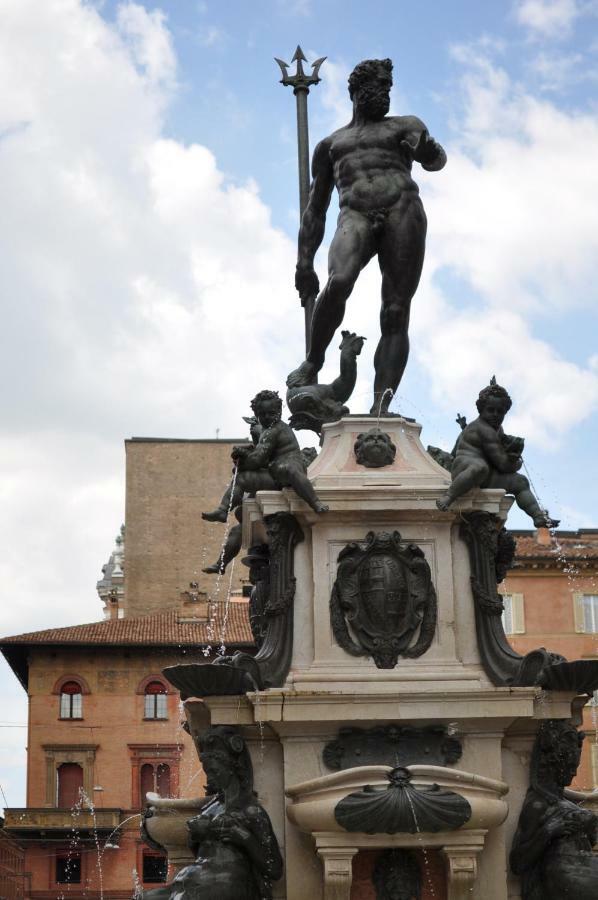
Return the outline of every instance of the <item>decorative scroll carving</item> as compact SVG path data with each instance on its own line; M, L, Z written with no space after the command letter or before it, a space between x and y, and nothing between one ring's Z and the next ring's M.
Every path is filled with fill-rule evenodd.
M445 765L457 763L462 754L462 745L456 737L448 735L445 726L432 726L425 728L414 728L410 726L388 725L366 729L354 727L340 728L337 739L326 744L323 751L323 761L328 768L336 771L366 765L401 765L418 764Z
M419 657L429 648L435 632L437 612L437 603L429 566L421 549L413 544L403 545L399 531L387 532L367 533L365 547L351 542L339 554L337 576L332 593L330 606L332 627L336 640L345 651L355 656L370 655L378 668L393 668L397 663L399 655L410 658ZM419 628L419 633L415 645L411 643Z
M363 832L367 834L386 833L385 834L447 831L457 829L470 819L472 810L469 802L459 794L433 785L429 787L417 787L411 784L411 773L405 768L397 767L388 774L390 784L385 790L366 785L362 791L348 795L335 806L335 818L339 825L350 832Z
M504 576L513 557L514 543L495 515L484 511L475 511L462 514L460 533L468 547L472 572L471 583L474 602L477 639L483 665L488 676L495 685L531 685L540 683L544 672L555 663L565 663L564 657L542 648L532 651L523 657L511 647L505 635L501 619L503 604L496 585Z

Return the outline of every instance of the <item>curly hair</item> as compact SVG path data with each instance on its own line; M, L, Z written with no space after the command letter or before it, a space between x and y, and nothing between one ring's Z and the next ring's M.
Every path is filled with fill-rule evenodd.
M262 403L270 401L277 401L280 411L282 411L282 401L277 391L266 390L262 390L254 397L250 404L252 409L256 414L259 407Z
M570 774L566 771L570 762L565 755L570 751L571 745L567 745L566 736L574 734L576 741L576 748L580 753L586 733L578 730L569 720L543 720L538 731L532 754L531 769L532 776L531 780L535 787L541 789L543 782L554 780L563 787L570 782Z
M359 89L364 84L377 77L382 71L392 76L393 65L391 59L387 58L382 60L376 59L365 60L356 65L350 75L348 80L349 94L352 100L355 91Z
M497 398L502 401L506 412L508 412L512 405L512 400L505 388L497 384L495 376L492 376L489 385L480 391L476 404L479 413L490 398Z

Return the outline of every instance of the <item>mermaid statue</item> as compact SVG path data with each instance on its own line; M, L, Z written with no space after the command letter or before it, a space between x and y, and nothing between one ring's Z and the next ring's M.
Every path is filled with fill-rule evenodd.
M142 893L144 900L272 900L272 883L281 877L283 864L277 841L268 815L258 801L253 789L253 775L250 757L245 743L234 726L212 726L199 739L199 756L207 778L206 792L213 797L202 809L201 813L188 821L189 843L195 855L195 863L181 869L171 883Z

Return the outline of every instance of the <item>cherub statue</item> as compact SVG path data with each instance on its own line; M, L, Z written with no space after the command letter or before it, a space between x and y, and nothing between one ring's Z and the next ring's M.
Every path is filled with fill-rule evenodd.
M294 430L309 429L320 435L323 423L336 421L349 412L349 408L343 405L349 398L354 390L357 374L356 358L361 352L365 338L344 330L340 347L340 375L330 384L318 384L318 374L315 367L304 366L292 372L286 380L287 389L286 402L291 412L290 425Z
M540 726L532 754L530 785L523 804L510 855L511 870L521 878L521 895L524 900L564 900L569 897L578 900L595 900L598 896L598 858L591 852L598 836L598 819L594 813L565 798L564 789L573 779L579 765L584 734L565 720L544 720Z
M290 426L281 420L282 401L277 392L263 390L256 395L251 403L262 429L256 446L234 446L231 456L238 467L237 474L224 494L218 507L211 512L202 513L202 519L209 521L225 522L230 509L236 508L241 502L245 492L253 494L261 490L280 490L289 485L317 513L327 512L328 507L319 500L306 474L303 458L295 435Z
M504 434L502 423L512 405L512 401L506 389L496 383L494 376L489 385L480 392L476 405L480 416L467 425L461 417L462 432L458 438L452 453L452 463L450 467L452 482L446 494L437 501L438 508L446 511L454 501L472 488L501 488L514 496L518 506L532 518L535 526L552 528L558 526L559 521L549 517L548 513L540 507L525 476L517 474L523 463L521 456L525 439Z
M189 843L196 857L196 862L181 869L171 884L142 893L144 900L270 900L272 896L272 883L281 877L283 864L277 841L268 815L259 802L253 790L253 775L251 761L244 740L233 726L213 726L199 739L199 756L207 778L206 792L212 796L198 815L188 820Z

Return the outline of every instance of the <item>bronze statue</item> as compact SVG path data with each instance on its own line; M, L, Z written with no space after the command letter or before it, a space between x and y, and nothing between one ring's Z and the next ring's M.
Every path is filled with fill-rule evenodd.
M426 218L417 186L411 176L412 163L417 160L427 171L438 171L445 165L446 155L442 147L431 138L424 123L414 116L387 117L392 79L392 61L386 59L362 61L349 76L349 93L353 103L353 117L348 124L320 142L315 150L312 163L312 182L307 205L301 221L295 284L303 303L310 302L318 294L319 284L314 268L314 256L323 239L326 214L334 186L338 189L340 209L337 229L330 247L328 264L329 278L316 303L312 320L309 351L296 376L310 380L322 367L327 349L344 316L346 303L360 272L376 254L382 274L381 338L376 351L373 413L385 413L402 377L409 351L408 332L410 304L419 282L425 252Z
M324 423L337 421L344 415L349 414L349 409L344 405L354 390L357 374L356 358L361 352L365 338L344 330L342 334L339 377L329 384L319 384L317 370L298 369L289 375L286 382L287 386L286 402L292 414L290 420L291 427L297 430L310 429L320 434Z
M230 509L236 508L242 501L244 492L253 494L261 490L279 490L289 485L317 513L327 512L328 507L320 502L306 474L302 454L293 430L281 420L282 402L277 392L263 390L252 400L251 405L262 428L257 444L253 446L234 446L231 456L238 467L237 474L223 496L219 506L212 512L202 513L203 520L225 522Z
M253 790L253 777L251 761L246 746L237 729L231 726L212 726L199 740L199 756L207 778L206 792L213 797L203 808L201 813L188 821L189 841L197 862L180 870L170 885L144 892L144 900L270 900L272 896L271 884L282 876L282 859L269 817L258 801Z
M396 446L388 434L375 427L368 431L358 434L354 446L354 451L357 463L369 468L378 468L393 464L396 454Z
M582 745L585 735L568 722L560 720L544 720L540 726L532 755L530 785L522 809L510 856L511 870L521 877L521 895L524 900L595 900L598 896L598 858L591 852L598 836L598 819L594 813L565 798L563 789L571 783L579 765Z
M532 518L536 527L557 527L560 522L549 517L547 511L542 509L531 490L528 478L517 473L524 463L521 457L524 444L523 438L506 435L502 427L503 421L512 404L509 394L493 377L489 385L480 392L476 405L480 416L472 422L464 425L451 455L452 461L445 464L450 467L452 482L446 494L437 501L438 508L445 511L459 497L474 487L487 488L502 488L508 493L514 495L517 505Z

